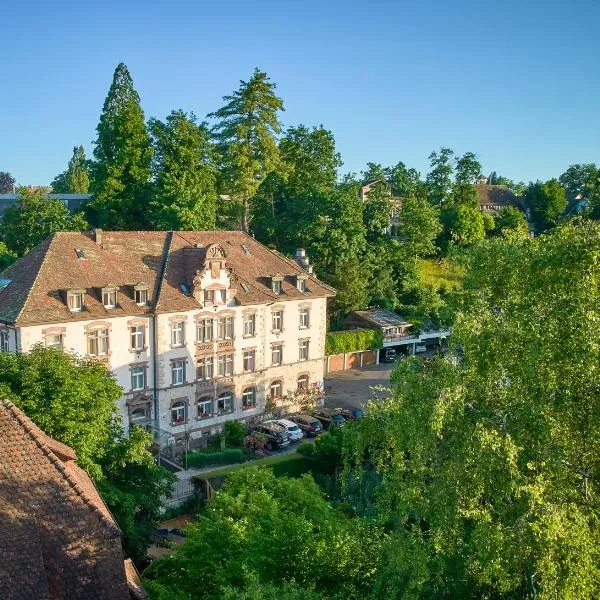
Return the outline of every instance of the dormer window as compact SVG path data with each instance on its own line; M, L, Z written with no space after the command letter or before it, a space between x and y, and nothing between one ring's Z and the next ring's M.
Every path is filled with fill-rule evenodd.
M307 276L305 275L297 275L296 280L296 286L299 292L304 293L307 291L307 286L306 282Z
M102 289L102 303L106 309L113 309L117 307L117 288L113 286L109 286Z
M272 290L276 295L280 295L282 291L282 285L283 277L276 276L278 277L272 277L271 280L271 284Z
M81 312L84 308L84 290L68 290L67 293L67 301L68 307L71 312Z
M204 300L205 304L214 304L215 300L215 290L205 290L204 293Z
M211 290L204 290L204 304L222 304L226 303L226 289L213 289Z
M134 297L135 303L139 306L148 306L148 294L149 296L148 286L141 284L139 284L134 287Z

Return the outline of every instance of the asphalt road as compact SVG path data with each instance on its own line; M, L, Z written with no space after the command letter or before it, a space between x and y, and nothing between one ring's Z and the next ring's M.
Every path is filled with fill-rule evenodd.
M362 407L370 398L387 396L387 392L377 391L371 391L371 386L389 386L389 379L394 363L385 363L361 370L355 369L331 373L326 375L324 379L325 391L325 406L330 408L343 407Z

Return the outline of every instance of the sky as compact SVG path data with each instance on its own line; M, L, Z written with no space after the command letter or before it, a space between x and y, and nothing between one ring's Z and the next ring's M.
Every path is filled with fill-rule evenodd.
M571 163L600 162L600 35L600 0L445 1L231 0L227 2L130 0L93 2L33 1L7 2L2 11L0 114L0 171L11 171L19 184L45 185L66 168L73 146L82 144L90 155L102 106L117 63L127 63L147 117L164 118L173 109L192 111L201 118L222 105L222 96L230 93L258 67L269 74L285 104L283 125L322 125L333 131L344 164L341 172L361 172L369 160L391 166L400 160L426 174L429 154L444 145L460 153L475 151L486 174L493 170L512 179L526 181L558 177Z

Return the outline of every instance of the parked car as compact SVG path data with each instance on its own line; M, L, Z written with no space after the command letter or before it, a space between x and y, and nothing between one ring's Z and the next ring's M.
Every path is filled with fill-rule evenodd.
M355 420L364 416L365 414L364 410L358 407L356 408L336 408L335 410L340 414L347 420Z
M307 437L311 437L315 436L323 430L323 426L320 420L315 417L311 415L303 414L298 414L300 415L295 415L290 418L302 431Z
M343 416L334 409L325 408L321 408L314 411L314 416L320 420L323 425L324 429L329 429L332 425L337 426L343 426L347 420Z
M253 428L253 432L264 434L267 439L266 446L271 450L282 448L288 446L290 443L290 437L283 427L273 422L266 422Z
M383 352L382 359L381 357L382 362L395 362L396 358L396 352L394 348L386 348Z
M302 439L304 436L302 429L295 423L290 420L286 419L280 419L272 422L283 427L288 434L291 442L294 442Z

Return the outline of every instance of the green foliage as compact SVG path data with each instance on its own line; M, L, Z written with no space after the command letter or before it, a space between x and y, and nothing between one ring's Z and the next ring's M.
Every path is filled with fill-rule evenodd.
M403 199L400 215L400 225L398 234L402 244L411 256L428 256L434 254L437 248L435 242L442 230L438 209L432 206L425 198L415 195L410 195Z
M188 115L181 110L171 112L165 122L155 119L150 119L149 128L153 138L154 155L153 166L154 188L154 197L151 203L152 223L156 229L189 230L209 230L215 228L216 193L216 168L214 164L214 151L204 124L198 124L193 114Z
M436 289L444 288L449 289L461 286L464 274L463 270L455 263L448 259L419 259L419 276L422 283Z
M484 218L482 212L477 208L462 204L457 206L453 206L446 208L442 211L442 220L451 240L460 245L465 246L474 244L481 241L485 238Z
M383 337L381 332L377 330L365 329L356 329L352 330L331 332L326 333L325 348L325 352L327 355L382 348L383 344Z
M151 163L153 152L138 94L133 85L132 79L126 66L121 62L115 70L112 83L106 97L97 130L94 152L95 159L92 190L95 195L94 200L88 204L88 214L93 223L107 229L137 230L146 228L148 224L148 188L151 172Z
M378 526L347 517L329 504L312 478L307 475L294 479L284 477L276 478L270 470L259 468L245 468L231 474L225 485L194 524L188 527L186 541L177 548L172 556L154 562L143 574L151 583L149 589L155 585L197 598L215 599L224 597L238 597L247 591L249 573L261 589L272 586L286 590L293 581L297 589L318 590L325 598L346 598L350 600L365 597L377 566L377 551L383 536Z
M567 206L567 202L565 192L563 188L555 178L545 183L539 182L534 184L530 184L525 193L524 198L525 205L529 210L529 214L530 220L534 225L536 232L542 232L556 225L560 217Z
M17 259L17 253L10 251L4 242L0 241L0 273L5 269Z
M43 191L19 188L18 192L19 196L16 204L5 209L0 228L0 238L5 244L9 251L21 256L39 244L55 231L80 231L86 229L88 225L80 212L72 216L60 200L47 197Z
M388 181L392 184L395 194L403 198L411 196L420 196L424 189L420 174L415 168L409 168L400 160L396 165L390 168L386 169Z
M515 235L526 236L530 232L523 212L514 207L507 206L500 209L494 223L494 235L499 235L503 236L510 235Z
M278 113L284 110L282 101L275 93L276 85L269 80L268 75L257 68L248 82L240 81L240 87L232 94L222 98L227 104L208 116L218 120L212 129L222 156L222 186L225 193L232 195L234 200L240 202L242 219L240 225L244 231L248 231L251 211L250 201L267 175L279 167L279 152L276 137L281 131Z
M246 435L246 428L245 424L239 421L229 420L223 426L223 434L225 438L226 446L240 448L243 446Z
M368 194L364 197L363 219L367 240L372 241L381 237L382 233L390 227L391 223L391 215L393 206L392 202L390 186L383 181L374 185Z
M600 404L600 354L599 305L600 225L583 222L575 226L563 226L536 238L494 238L463 254L467 268L458 315L453 330L453 342L461 347L461 358L421 361L411 358L398 362L392 378L394 397L368 406L367 416L357 422L344 443L348 480L353 483L361 472L378 472L381 482L372 495L381 518L388 517L393 525L385 545L374 590L376 597L421 598L592 598L600 594L600 530L598 498L600 475L600 439L596 433Z
M242 450L238 448L228 448L221 452L186 452L187 466L199 468L216 465L225 465L245 462L246 458Z
M440 207L448 201L451 192L453 168L452 160L454 153L450 148L441 148L439 152L432 152L429 156L431 170L426 177L426 181L429 201L434 206Z
M89 162L86 158L84 149L82 145L73 147L73 155L69 162L67 170L55 177L51 184L52 191L56 193L74 193L83 194L88 193L90 187L89 168Z
M0 194L12 193L15 186L16 181L14 177L8 172L0 171Z
M455 182L458 184L474 184L475 181L480 174L482 169L480 164L477 159L475 154L471 152L467 152L462 156L456 159L455 170Z
M600 169L592 162L587 164L574 164L569 166L567 170L560 176L558 180L560 184L565 190L566 194L570 197L574 197L579 194L585 195L589 194L591 189L594 185L595 180L600 176Z

